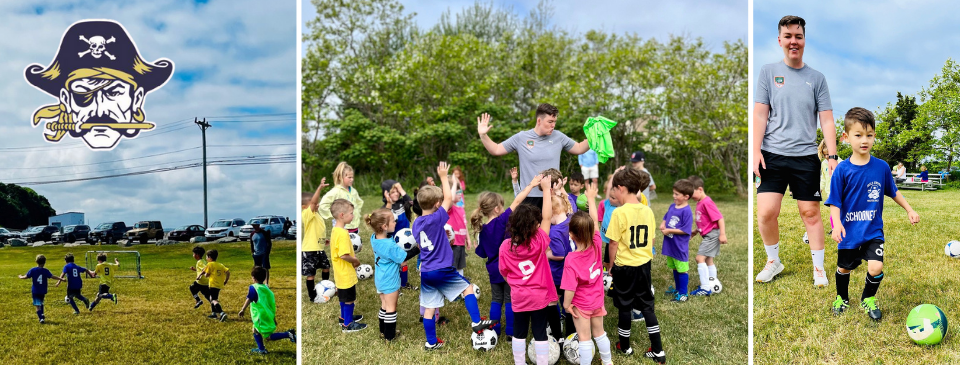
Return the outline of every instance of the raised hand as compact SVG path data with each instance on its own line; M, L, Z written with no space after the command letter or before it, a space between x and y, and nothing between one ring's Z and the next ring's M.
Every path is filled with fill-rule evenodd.
M439 176L447 176L450 168L450 166L448 163L441 161L438 166L437 168L437 172Z
M588 182L586 185L586 190L585 192L587 199L591 199L591 198L595 199L598 195L598 183Z
M541 180L540 181L540 186L541 190L545 192L549 192L551 189L551 177L549 176L543 176Z
M539 186L541 182L541 181L544 177L545 176L541 174L537 174L530 183L529 186Z
M518 171L517 167L514 167L510 169L510 174L512 181L516 182L517 180L518 182Z
M325 183L325 178L326 177L322 178L319 187L318 185L318 190L321 190L326 187L331 185Z
M477 129L479 135L485 135L492 129L492 125L490 123L491 118L489 114L485 113L478 117L478 125Z

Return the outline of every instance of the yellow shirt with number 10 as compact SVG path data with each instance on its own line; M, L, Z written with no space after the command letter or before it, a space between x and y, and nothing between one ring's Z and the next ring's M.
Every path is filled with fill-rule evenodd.
M617 241L618 249L614 264L620 266L640 266L652 260L652 249L655 237L656 221L651 209L644 204L624 204L614 210L606 234L611 241Z

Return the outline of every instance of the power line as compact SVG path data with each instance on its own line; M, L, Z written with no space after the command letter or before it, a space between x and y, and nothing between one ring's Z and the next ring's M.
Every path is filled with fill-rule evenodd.
M101 170L88 171L68 173L63 173L51 175L35 176L29 176L25 178L32 179L54 177L61 177L65 175L80 175L102 173L106 172L130 170L145 167L158 167L161 165L166 165L178 163L197 162L201 162L202 158L191 158L182 160L162 162L152 162L146 165L130 166ZM232 156L212 157L210 158L227 159L258 159L279 156L285 157L288 156L295 156L295 154L283 155L244 155Z
M201 146L197 146L189 148L173 151L142 156L106 161L90 163L53 166L14 167L0 167L0 170L30 170L41 169L64 168L72 167L89 166L105 164L149 158L183 152L201 148ZM277 143L273 144L249 144L227 145L208 145L208 147L219 148L259 147L278 146L293 146L297 143Z
M151 169L124 173L81 178L41 181L32 181L13 183L19 185L43 185L72 182L79 182L122 177L143 175L187 169L201 167L204 163L199 162L183 165ZM291 157L262 158L252 159L231 159L216 161L208 161L206 165L234 166L278 164L296 163L295 154Z

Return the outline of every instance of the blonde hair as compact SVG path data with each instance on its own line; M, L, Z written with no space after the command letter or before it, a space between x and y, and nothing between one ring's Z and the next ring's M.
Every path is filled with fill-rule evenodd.
M434 208L437 203L443 201L444 193L441 188L436 186L429 185L423 187L418 191L417 195L417 199L422 209L426 210Z
M573 213L572 207L567 196L557 196L555 193L551 200L552 206L552 215L565 214L569 215Z
M354 210L354 206L349 200L343 199L337 199L330 205L330 210L335 219L341 214L352 212Z
M555 187L560 181L563 177L561 172L556 169L552 168L542 171L541 174L545 177L549 176L551 179L551 188Z
M503 198L500 194L484 191L478 195L478 207L471 214L470 219L471 227L475 232L479 232L484 224L483 219L494 212L497 207L503 207L505 203Z
M340 162L337 166L333 173L334 185L343 185L344 177L348 172L353 174L354 170L350 165L345 162Z
M820 143L818 149L818 155L819 159L823 160L827 155L828 151L825 138Z
M372 229L375 234L382 234L384 231L383 225L389 225L390 221L393 220L393 214L391 210L385 208L381 208L374 211L368 215L364 219L366 224Z

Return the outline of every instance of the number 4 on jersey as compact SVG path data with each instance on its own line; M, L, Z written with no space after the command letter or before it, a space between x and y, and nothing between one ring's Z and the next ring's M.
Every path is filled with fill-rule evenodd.
M420 234L419 239L421 248L426 250L429 251L433 251L434 249L434 245L427 235L424 231L421 231Z

